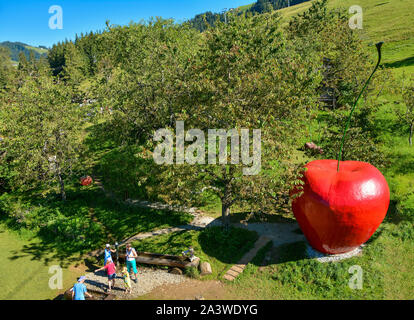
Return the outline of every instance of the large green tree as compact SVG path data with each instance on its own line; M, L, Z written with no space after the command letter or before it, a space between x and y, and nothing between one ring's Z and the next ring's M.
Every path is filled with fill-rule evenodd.
M399 119L400 123L408 128L408 141L410 146L414 145L413 144L414 124L414 85L411 80L411 83L402 87L402 93L403 103L406 107L401 111L400 105L396 106L395 111Z
M108 30L102 36L102 46L110 49L99 59L96 78L98 84L96 92L101 107L105 109L109 108L113 109L113 117L107 130L114 135L119 143L144 143L149 140L154 130L175 123L175 115L180 111L179 98L184 93L183 88L186 70L191 67L200 42L200 34L186 25L177 25L172 21L159 19L151 21L147 24L132 24L123 27L115 26L108 26Z
M316 90L321 78L316 65L318 61L313 53L301 57L291 49L282 35L278 16L269 14L248 18L236 15L229 15L227 23L220 23L203 34L202 45L190 67L183 72L178 99L180 108L174 118L184 121L186 129L198 129L205 134L205 148L199 148L205 163L199 162L193 164L177 163L179 156L175 156L175 165L164 165L162 171L165 179L160 183L160 193L168 192L180 201L195 201L204 190L209 190L217 195L221 201L223 224L228 227L231 207L235 204L248 206L253 210L272 210L277 206L287 210L289 199L288 192L293 183L300 183L296 177L296 166L298 162L293 159L301 132L300 127L308 106L316 103L317 95ZM241 129L248 129L250 133L248 144L250 157L255 152L254 145L262 150L260 168L252 174L246 174L246 163L242 162L239 154L233 152L229 143L226 148L228 154L213 164L207 161L209 151L220 148L218 142L215 146L209 145L207 136L210 129L220 129L241 135ZM252 130L261 130L261 136L258 144L253 142ZM231 161L235 155L239 157L239 163ZM239 151L243 148L239 140ZM176 123L172 123L171 129L175 128Z
M61 82L57 81L52 77L48 68L44 65L37 65L34 69L30 69L28 74L25 70L20 72L19 85L15 92L7 98L7 103L2 104L0 111L2 120L0 130L4 136L2 147L8 155L5 159L12 170L11 186L15 189L28 190L40 187L58 185L62 199L66 199L65 186L65 180L70 177L73 169L78 159L81 146L81 133L83 112L79 105L72 102L72 92Z

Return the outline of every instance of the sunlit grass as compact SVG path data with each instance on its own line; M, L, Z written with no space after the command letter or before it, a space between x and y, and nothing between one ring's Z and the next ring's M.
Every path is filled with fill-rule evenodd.
M45 261L25 252L25 248L37 243L38 239L32 240L27 236L18 235L0 225L0 271L1 275L0 280L0 299L27 299L31 300L48 299L52 299L73 284L76 278L82 274L82 269L68 268L63 268L63 290L57 290L49 288L49 280L53 273L49 273L49 267L55 265L60 265L60 262L51 257L46 264Z
M343 300L368 299L414 299L414 278L410 271L414 266L414 248L412 224L408 224L403 227L388 223L384 223L374 237L363 250L363 255L339 262L321 263L315 260L311 260L306 257L306 244L302 242L282 246L274 252L272 262L259 270L258 262L264 257L264 253L257 259L256 263L249 264L241 276L232 285L232 291L240 293L240 298L247 299L254 297L254 299L335 299ZM362 290L350 289L349 282L352 276L348 269L353 266L360 266L362 270Z

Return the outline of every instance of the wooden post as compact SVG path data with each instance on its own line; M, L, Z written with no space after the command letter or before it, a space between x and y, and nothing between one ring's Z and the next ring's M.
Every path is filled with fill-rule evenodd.
M118 242L115 242L116 253L117 267L119 267L119 257L118 246L119 246Z

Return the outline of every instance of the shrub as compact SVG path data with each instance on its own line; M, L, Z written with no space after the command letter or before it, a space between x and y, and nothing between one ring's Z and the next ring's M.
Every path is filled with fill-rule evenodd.
M200 278L200 273L197 267L195 267L185 268L184 273L185 275L191 278L198 279Z

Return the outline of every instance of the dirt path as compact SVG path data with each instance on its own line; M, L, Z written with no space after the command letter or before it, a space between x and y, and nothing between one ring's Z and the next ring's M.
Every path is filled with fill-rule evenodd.
M131 279L132 293L130 294L125 294L123 280L120 271L117 272L117 277L115 281L115 286L112 290L111 293L118 297L117 299L125 300L137 298L149 293L154 290L163 285L179 284L190 280L185 276L168 273L167 270L162 270L154 268L144 268L140 267L138 270L138 279L136 284L134 280L135 278L133 275ZM87 273L85 284L88 289L104 293L108 290L108 284L106 272L99 272L97 273Z
M150 293L140 297L140 299L147 300L167 300L171 299L180 300L237 300L238 298L237 294L231 291L230 288L220 281L209 280L211 281L189 280L178 284L173 284L163 285L155 289Z
M207 227L222 225L221 224L220 220L211 217L197 208L189 208L178 206L173 206L162 203L154 203L146 201L127 199L125 202L138 207L185 212L192 214L194 218L191 223L185 225L156 230L137 234L123 240L119 245L124 245L132 241L144 239L151 237L174 232L188 230L200 230ZM264 236L271 238L275 247L285 244L306 240L302 234L295 231L300 228L297 223L232 223L234 227L244 228L258 233L259 237ZM114 197L113 193L106 190L100 180L95 178L95 182L104 192L109 197Z
M220 281L205 281L190 279L183 276L179 276L171 275L162 271L153 272L148 269L140 274L138 285L133 283L133 295L129 296L124 296L121 290L114 290L120 298L129 299L135 298L161 300L167 299L188 300L200 299L213 300L237 299L238 295L230 290L231 287ZM179 231L190 230L199 230L208 227L221 225L221 221L209 216L197 208L174 207L167 204L127 199L125 202L138 207L186 212L192 214L194 218L191 223L185 225L156 230L137 234L122 241L121 245L134 241ZM232 223L234 227L242 228L257 232L259 237L269 238L273 243L274 248L287 244L306 240L304 235L298 231L299 227L297 223L245 223ZM105 290L106 286L106 278L98 275L88 274L89 286L99 290ZM105 190L100 182L98 183L108 197L114 196ZM98 254L102 253L99 249L93 253Z

